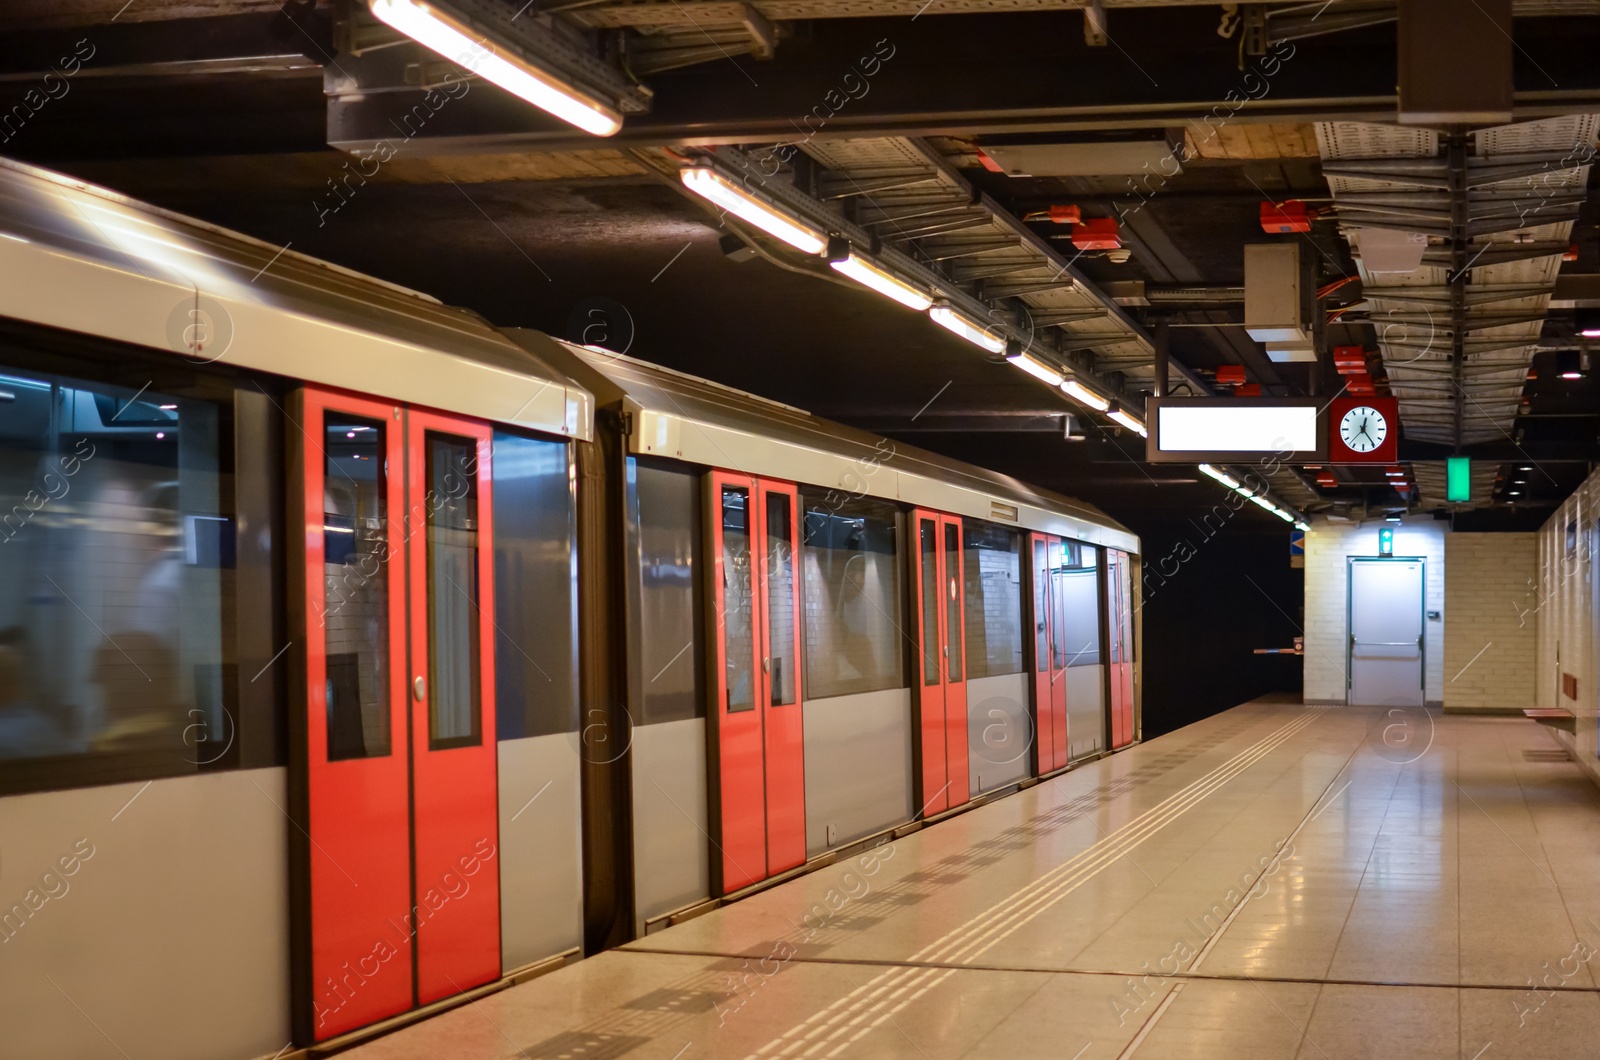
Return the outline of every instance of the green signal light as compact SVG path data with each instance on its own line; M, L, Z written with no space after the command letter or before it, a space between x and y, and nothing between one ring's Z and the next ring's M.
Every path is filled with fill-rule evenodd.
M1447 462L1447 502L1467 502L1471 501L1470 457L1448 457Z
M1379 556L1389 556L1393 555L1394 535L1392 528L1385 527L1380 529L1379 534Z

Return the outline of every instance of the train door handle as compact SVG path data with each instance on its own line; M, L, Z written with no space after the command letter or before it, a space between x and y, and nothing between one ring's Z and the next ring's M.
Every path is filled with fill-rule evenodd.
M415 700L419 703L425 701L426 689L426 683L424 677L419 675L414 678L412 689Z

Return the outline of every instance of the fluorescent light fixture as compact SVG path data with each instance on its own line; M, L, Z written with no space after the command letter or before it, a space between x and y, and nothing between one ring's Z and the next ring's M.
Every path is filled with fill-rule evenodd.
M1295 528L1304 532L1308 532L1312 529L1309 524L1302 521L1298 521L1294 523Z
M1109 409L1110 401L1082 384L1074 378L1070 378L1060 383L1062 389L1074 400L1094 410L1103 412Z
M1317 409L1310 405L1260 405L1241 401L1235 404L1219 405L1162 404L1158 409L1160 448L1162 452L1312 452L1318 448Z
M822 254L827 244L825 234L784 213L753 195L709 167L689 167L680 171L680 180L687 188L765 232L807 254Z
M1294 523L1295 517L1290 511L1280 508L1275 508L1274 513L1286 522Z
M1402 478L1406 477L1406 473L1403 471L1387 471L1385 473L1387 477L1394 478Z
M1245 497L1254 500L1256 496L1251 488L1242 485L1234 487L1236 492Z
M929 311L930 318L936 323L958 336L992 353L999 353L1005 350L1007 341L1004 335L995 330L987 329L969 317L944 304L936 304Z
M1279 514L1278 507L1264 496L1251 495L1249 500L1266 510L1274 514Z
M1008 362L1051 386L1063 386L1063 376L1059 371L1042 361L1025 352L1006 357Z
M615 109L553 76L479 34L465 22L420 0L370 0L370 10L378 19L430 49L467 67L475 74L576 127L597 136L609 136L621 129L622 117Z
M1144 424L1124 409L1119 407L1109 411L1109 418L1143 437L1147 437L1147 431Z
M1200 471L1231 489L1240 489L1240 483L1231 476L1209 464L1202 464L1198 466Z
M831 262L833 268L850 278L908 307L918 311L927 310L932 304L932 300L926 293L894 276L885 270L851 253L844 260Z

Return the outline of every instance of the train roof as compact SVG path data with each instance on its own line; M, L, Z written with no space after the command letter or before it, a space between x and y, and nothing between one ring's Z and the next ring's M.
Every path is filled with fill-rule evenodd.
M1095 507L1000 474L817 417L801 409L603 349L571 345L531 330L507 331L532 352L582 383L601 407L617 406L630 417L628 448L635 455L663 457L834 489L843 494L874 497L1054 534L1139 554L1140 538Z
M41 168L0 160L0 316L172 352L195 360L230 364L570 437L592 438L592 396L468 310L445 306L429 297L281 247L151 206Z

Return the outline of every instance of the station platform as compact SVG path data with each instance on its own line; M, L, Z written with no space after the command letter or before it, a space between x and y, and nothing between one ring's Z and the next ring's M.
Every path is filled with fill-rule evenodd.
M1600 923L1600 794L1535 722L1520 718L1420 715L1407 748L1384 739L1385 711L1255 701L630 944L379 1039L345 1054L357 1060L764 1057L1325 1058L1593 1057L1600 1036L1600 991L1593 968Z

